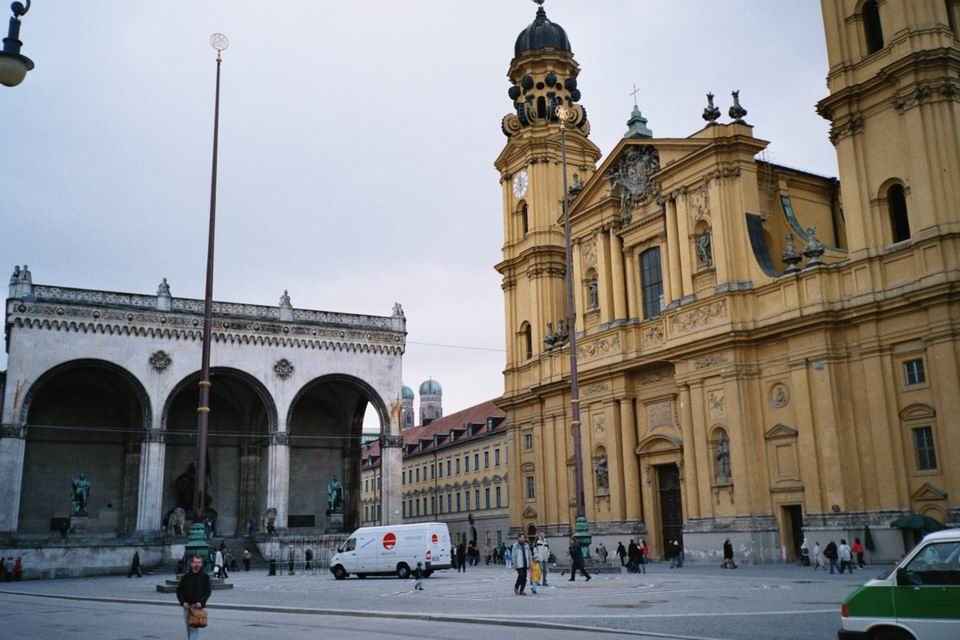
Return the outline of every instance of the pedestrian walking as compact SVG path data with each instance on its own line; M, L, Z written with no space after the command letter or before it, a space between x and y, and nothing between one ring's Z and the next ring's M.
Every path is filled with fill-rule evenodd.
M294 564L295 566L295 554L293 548L291 547L288 552L288 575L295 575Z
M635 573L639 571L640 555L640 549L633 539L630 539L627 549L627 570L631 573Z
M243 556L244 570L248 573L250 570L252 555L248 548L244 548Z
M627 551L622 542L623 541L619 541L618 546L615 553L619 558L621 563L621 566L625 566L626 563Z
M538 565L540 576L539 584L543 586L549 586L547 581L549 560L551 553L544 533L540 531L534 544L534 559Z
M312 572L313 551L308 547L305 551L305 572L309 574Z
M485 545L484 549L484 553L485 565L489 566L493 557L493 550L490 545L488 541Z
M214 577L223 579L225 577L224 560L222 549L218 549L213 553L214 561L213 559L214 568L213 573Z
M810 552L807 541L806 537L804 537L800 546L800 556L798 559L798 563L802 566L810 566Z
M723 561L721 567L724 569L736 569L737 565L734 561L734 548L729 538L726 538L723 544Z
M645 574L646 572L645 565L650 562L649 557L649 549L645 540L646 539L641 539L640 548L640 569L641 573Z
M457 546L458 566L458 572L465 572L466 562L466 545L462 542Z
M820 567L826 569L826 565L825 560L822 549L820 545L819 541L815 541L813 552L813 568L816 572Z
M130 569L128 573L128 578L132 577L135 572L139 577L143 577L140 564L140 556L138 551L135 551L133 555L131 564Z
M414 585L414 590L423 590L423 578L424 574L422 562L417 562L416 566L414 570L413 575L415 580Z
M211 585L209 576L203 570L203 558L199 555L194 555L191 559L190 571L181 577L177 590L177 598L183 609L187 635L188 640L198 640L200 626L191 626L198 625L206 626L206 612L202 611L211 593Z
M22 557L17 557L16 561L13 568L14 578L15 581L18 582L22 581L23 577L24 567L23 569Z
M504 562L505 566L509 569L513 569L513 561L511 549L505 547L504 552Z
M841 539L838 551L838 555L840 562L840 573L843 574L845 569L848 569L850 574L853 574L852 559L852 552L850 546L847 544L845 539Z
M830 539L823 552L824 558L829 562L830 574L834 574L837 568L838 552L838 548L834 541Z
M859 538L855 536L854 540L854 544L852 546L852 552L855 554L858 567L861 569L865 568L864 553L865 553L864 548Z
M569 581L575 581L576 573L578 569L586 579L587 583L591 580L591 576L587 571L585 567L582 549L576 539L571 536L568 550L571 560L571 576Z
M607 561L608 555L608 551L603 543L601 542L598 548L597 553L598 557L601 562L605 564Z
M512 547L511 554L517 575L514 589L515 595L526 595L524 591L527 583L528 572L531 570L532 556L531 550L524 534L520 533Z

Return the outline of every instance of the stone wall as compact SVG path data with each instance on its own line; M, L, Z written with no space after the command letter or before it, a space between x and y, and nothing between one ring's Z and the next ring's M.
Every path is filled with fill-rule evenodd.
M48 540L38 541L32 546L28 540L23 540L20 544L0 546L0 557L22 558L25 580L126 574L129 570L134 552L139 550L142 568L174 564L183 554L185 545L160 542L141 544L131 540L101 541L76 537L65 540Z

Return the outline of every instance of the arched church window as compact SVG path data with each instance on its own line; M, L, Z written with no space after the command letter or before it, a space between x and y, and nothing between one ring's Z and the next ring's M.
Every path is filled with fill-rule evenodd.
M532 330L530 324L525 321L521 326L520 335L521 333L521 348L524 359L529 359L533 357L532 334Z
M868 55L876 52L880 50L884 47L883 35L878 6L876 0L868 0L862 5L861 15L863 23L864 34L867 47Z
M536 105L537 103L537 114L539 119L543 119L547 117L546 113L547 111L545 98L541 96L537 98Z
M526 203L522 204L520 213L521 215L521 228L523 236L526 237L528 233L529 226L528 225L528 207Z
M910 239L911 235L904 188L902 184L897 183L890 186L887 191L887 202L890 219L893 241L895 243Z

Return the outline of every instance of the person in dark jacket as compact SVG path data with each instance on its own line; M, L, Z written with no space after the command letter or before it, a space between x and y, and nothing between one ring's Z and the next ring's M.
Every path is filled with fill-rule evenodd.
M181 577L177 590L177 598L183 609L188 640L195 640L199 638L199 629L190 627L188 623L190 608L201 609L205 607L207 601L211 594L211 584L209 575L203 571L203 558L199 555L194 555L191 559L190 570Z
M836 569L838 568L837 562L838 556L838 548L834 541L830 539L823 552L823 556L829 561L830 567L830 574L834 574Z
M733 545L728 537L723 544L723 561L722 568L727 569L727 568L736 569L737 565L734 561L734 552Z
M128 578L132 577L133 574L137 574L139 578L143 576L140 564L140 559L139 552L136 550L133 556L131 565L130 569L128 573Z
M578 569L586 579L587 582L592 578L586 570L584 563L583 553L579 544L575 538L571 537L568 551L571 558L571 577L568 581L575 581L576 573Z
M639 571L640 559L640 548L632 538L628 544L627 555L628 559L627 568L629 572L634 573Z
M625 566L625 559L627 555L627 551L622 542L618 542L618 547L615 553L620 558L621 566Z

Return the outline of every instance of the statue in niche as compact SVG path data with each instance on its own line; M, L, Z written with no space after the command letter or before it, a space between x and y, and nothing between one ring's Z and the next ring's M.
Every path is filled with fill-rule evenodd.
M332 479L328 484L327 489L328 509L327 513L334 513L342 511L343 495L343 487L339 479L334 475Z
M596 478L596 486L600 489L605 489L609 488L608 460L606 454L602 454L594 465Z
M717 482L726 481L731 477L730 454L729 443L725 434L721 432L718 438L715 453L715 476Z
M700 262L704 266L708 266L712 265L712 249L711 236L709 228L705 228L698 237L697 242L697 251Z
M72 511L72 515L83 516L87 516L87 508L91 486L84 473L80 473L78 477L73 480L72 485L72 496L71 501Z
M587 309L595 309L599 307L598 284L596 276L592 276L587 283Z

